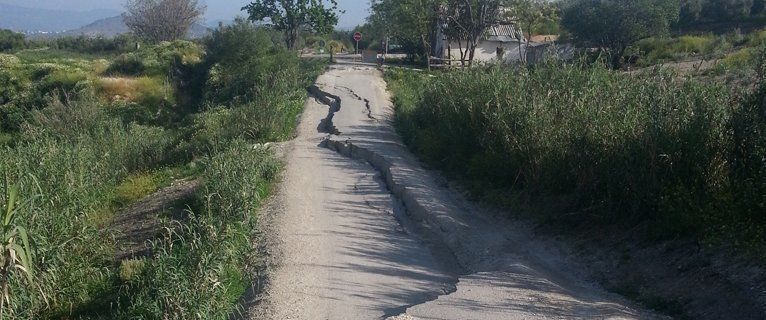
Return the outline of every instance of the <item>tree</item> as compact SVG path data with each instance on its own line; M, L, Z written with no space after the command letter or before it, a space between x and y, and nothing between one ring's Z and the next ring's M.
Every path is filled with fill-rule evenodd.
M498 21L500 5L500 0L450 0L447 7L447 25L446 32L447 36L458 43L461 54L461 62L464 66L467 60L468 67L472 65L478 45L487 29ZM463 51L463 41L465 41L465 51Z
M692 24L700 20L703 8L704 0L681 0L680 15L680 20L681 24L687 25Z
M328 0L328 6L326 6L323 0L257 0L242 8L248 12L250 20L257 22L266 22L275 29L283 32L286 44L289 49L294 49L296 43L298 39L300 31L307 31L322 34L328 34L332 32L339 19L338 14L343 12L337 9L337 4L336 0Z
M754 0L753 3L750 14L754 16L762 14L764 10L766 7L766 0Z
M170 41L184 38L193 24L198 21L207 8L196 0L129 0L126 4L126 13L123 14L123 19L132 32L144 39L151 42Z
M612 0L572 0L562 8L562 25L571 32L575 40L582 44L607 50L612 67L619 68L626 48L641 39L668 33L670 26L678 20L680 4L677 0L634 0L630 1Z
M512 19L520 23L522 30L526 30L528 34L526 41L526 46L529 47L529 43L532 36L534 27L543 24L558 20L558 15L556 7L553 4L546 0L508 0L508 7L509 11L505 14L507 18ZM526 62L526 58L521 53L522 50L519 50L521 60Z
M704 6L703 11L704 15L710 19L716 21L722 21L733 20L738 22L749 16L754 5L754 0L708 0Z
M370 24L382 30L386 30L389 36L393 38L399 43L413 53L418 52L422 54L430 70L430 60L432 44L435 36L436 26L436 8L441 1L437 0L374 0L372 3L372 14L368 20Z
M12 32L14 31L4 29L0 29L0 52L12 52L21 49L25 47L25 35L20 33Z

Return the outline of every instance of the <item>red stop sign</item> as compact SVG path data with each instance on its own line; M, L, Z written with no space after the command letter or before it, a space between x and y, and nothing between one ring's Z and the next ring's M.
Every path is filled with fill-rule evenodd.
M362 38L362 34L360 32L356 32L353 37L355 41L360 41Z

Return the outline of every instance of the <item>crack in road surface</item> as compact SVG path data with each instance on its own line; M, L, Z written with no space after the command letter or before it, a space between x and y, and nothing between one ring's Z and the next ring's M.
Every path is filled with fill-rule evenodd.
M327 116L323 119L320 122L317 129L320 132L335 135L339 135L342 133L333 125L333 119L336 113L340 111L342 101L340 97L321 90L315 85L311 85L308 89L309 94L323 104L328 106L329 110Z
M652 313L644 311L580 278L582 266L567 259L567 251L557 244L534 238L526 227L488 216L481 208L463 199L459 193L444 187L432 172L425 171L403 145L391 126L393 111L380 72L370 68L335 65L309 89L315 100L308 100L293 149L289 155L280 195L284 208L274 219L275 230L269 233L278 240L281 256L267 288L264 301L250 313L256 318L273 319L575 319L608 318L621 319L656 318ZM378 114L383 121L368 121Z
M372 109L370 104L370 100L367 99L360 96L352 89L348 87L344 86L337 86L334 88L347 91L350 94L356 99L360 101L364 101L368 119L374 120L378 120L373 116L372 112Z

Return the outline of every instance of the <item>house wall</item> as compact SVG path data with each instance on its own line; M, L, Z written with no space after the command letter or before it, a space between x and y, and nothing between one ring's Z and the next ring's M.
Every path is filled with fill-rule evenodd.
M494 63L498 62L497 50L498 46L504 49L504 53L502 58L504 63L518 62L520 59L519 51L524 55L526 54L525 45L523 44L519 48L519 42L506 42L482 41L476 49L474 59L475 62L486 63ZM460 58L460 50L457 43L452 43L449 48L450 58L458 63ZM447 50L445 50L445 59L447 56Z
M541 63L548 59L563 61L571 61L574 57L575 46L568 44L562 44L548 43L530 47L527 51L527 62L531 64Z

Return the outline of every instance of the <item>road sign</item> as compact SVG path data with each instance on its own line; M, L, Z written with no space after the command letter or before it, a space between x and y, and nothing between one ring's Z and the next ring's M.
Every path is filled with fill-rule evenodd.
M356 42L356 52L354 53L358 54L359 52L359 42L362 38L362 34L359 32L355 32L354 36L353 37Z
M324 40L319 40L319 47L322 48L326 47L326 41Z

